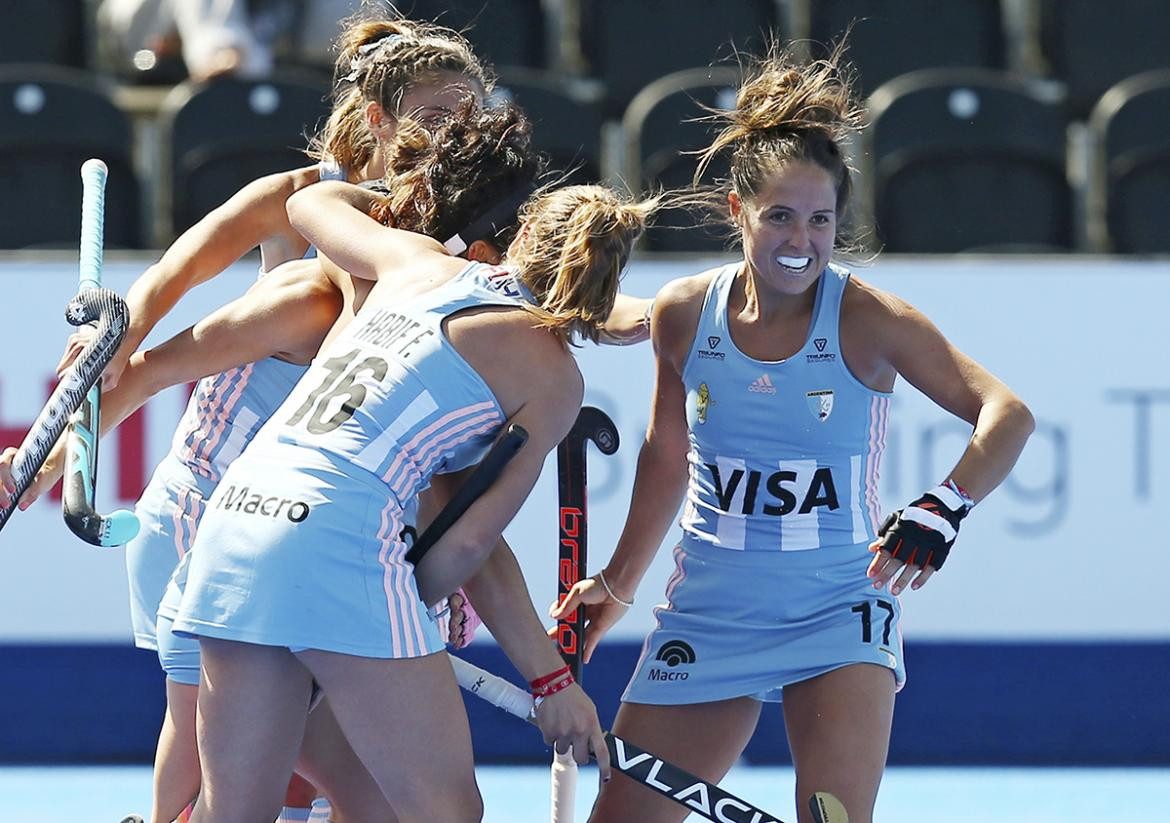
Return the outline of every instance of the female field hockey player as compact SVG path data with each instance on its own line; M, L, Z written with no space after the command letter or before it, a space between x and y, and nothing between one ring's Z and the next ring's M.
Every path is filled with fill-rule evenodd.
M562 665L532 608L513 557L491 550L534 483L547 454L574 421L584 387L568 347L575 335L595 340L614 303L620 271L654 204L628 202L602 187L573 187L540 194L527 203L502 267L465 262L428 237L386 227L367 216L374 196L359 187L328 183L306 188L289 199L292 225L348 274L377 280L357 317L326 345L303 380L228 472L210 501L191 560L175 630L200 637L204 676L199 701L205 788L195 806L193 821L261 819L275 809L296 753L312 679L320 683L349 742L394 806L400 820L477 820L482 813L461 697L426 604L433 603L479 572L495 580L496 598L472 591L478 610L519 670L536 683ZM390 182L393 221L432 220L432 236L451 236L469 217L461 191L497 164L517 163L525 124L500 122L494 138L455 141L414 131L421 160L416 170ZM414 573L399 530L413 518L420 490L473 463L509 420L526 427L531 437L491 489L448 531ZM594 751L607 778L608 762L594 707L570 678L559 678L536 712L548 742L584 761ZM311 615L293 606L296 593L310 583L316 594ZM444 157L477 161L467 174L454 175ZM499 192L499 203L514 200L531 189L516 185ZM286 502L277 516L265 516L270 498ZM505 118L507 110L492 110L483 119Z
M798 820L809 823L808 798L813 791L830 791L843 802L853 823L869 823L887 755L895 692L904 681L897 594L922 587L943 564L964 516L1008 475L1034 425L1028 409L1005 385L953 346L928 319L902 300L860 280L831 261L852 184L842 144L859 121L839 57L802 66L774 50L739 88L735 110L723 113L725 127L701 157L700 171L720 152L730 152L729 217L742 242L743 260L667 284L656 297L651 329L658 369L650 425L640 454L630 511L615 552L601 573L578 584L552 615L588 605L587 658L626 608L681 505L683 537L675 551L676 569L617 716L613 731L710 781L718 781L739 757L757 724L763 701L781 701L797 777ZM969 445L940 484L882 523L875 489L892 389L899 374L944 409L975 426ZM628 780L604 785L591 821L679 821L686 811Z
M470 95L481 101L492 80L463 38L447 29L411 21L374 18L368 10L349 20L339 39L334 110L320 139L315 142L319 164L255 180L185 233L134 283L127 296L132 322L123 345L105 374L106 388L115 386L130 356L153 327L189 289L213 277L259 244L264 271L305 254L309 244L289 226L284 202L292 192L325 178L360 180L381 177L385 170L384 151L402 115L432 121ZM156 612L173 569L192 543L205 503L226 467L299 379L320 341L322 323L330 324L341 306L336 290L311 263L283 272L278 280L259 289L268 302L257 334L241 352L271 345L259 332L280 327L284 348L255 356L240 366L201 380L176 435L172 451L155 472L136 510L145 528L126 548L136 646L159 649ZM172 639L164 627L162 661L167 674L168 707L156 756L154 822L166 823L178 815L199 788L199 773L194 720L199 667L197 643ZM77 353L80 340L68 348L64 363Z

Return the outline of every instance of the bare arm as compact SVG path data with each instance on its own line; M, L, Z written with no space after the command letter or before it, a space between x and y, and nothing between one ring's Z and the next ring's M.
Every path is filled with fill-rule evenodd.
M575 419L583 389L579 377L576 392L569 386L558 393L544 392L511 417L509 421L525 427L529 434L528 442L508 464L499 478L438 541L420 563L416 573L420 595L426 605L432 605L458 588L476 572L497 544L504 529L513 518L536 482L547 454L564 438Z
M373 279L417 261L421 254L450 258L441 244L434 240L415 233L386 227L370 216L371 209L384 199L376 193L352 184L335 181L326 181L320 184L303 189L289 198L287 205L288 217L293 227L334 263L350 275L366 279Z
M617 597L631 602L638 586L676 516L686 490L688 441L685 405L687 394L680 374L695 331L702 302L701 281L690 279L667 285L655 300L651 331L656 357L656 378L649 425L639 456L629 512L615 551L604 571L606 581ZM624 615L626 608L612 598L596 576L578 582L550 614L557 618L585 604L587 621L584 654L587 662L606 631Z
M977 501L986 496L1004 480L1016 462L1034 428L1033 416L1020 398L986 369L954 347L923 314L901 300L889 297L879 330L882 340L887 341L889 360L899 374L942 408L974 426L972 437L950 476Z
M624 346L639 343L649 339L650 335L650 312L654 302L652 298L641 298L619 294L612 311L602 328L600 342L604 344Z
M320 273L315 261L296 262L257 282L248 292L155 348L133 354L117 386L103 391L100 435L106 434L162 390L277 354L296 362L309 362L340 310L340 297ZM60 478L63 470L63 438L55 447L22 501L30 503Z
M290 259L303 254L308 245L290 228L284 202L296 190L319 179L316 166L263 177L249 184L177 238L158 261L147 269L131 287L126 297L132 321L123 343L107 371L109 384L115 384L126 362L161 318L167 314L190 289L213 278L246 253L266 241L270 248L281 247ZM282 261L265 259L267 266Z

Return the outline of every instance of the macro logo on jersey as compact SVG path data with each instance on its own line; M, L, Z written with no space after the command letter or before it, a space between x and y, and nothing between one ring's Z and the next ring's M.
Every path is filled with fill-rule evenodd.
M696 411L698 422L703 423L707 422L709 407L713 402L708 385L705 382L700 384L696 396Z
M772 382L769 375L765 373L755 380L750 383L748 387L749 392L764 394L775 395L777 391Z
M417 347L419 343L436 334L432 328L424 326L417 319L386 309L378 311L363 324L353 335L353 339L386 350L403 358L408 358Z
M699 348L698 353L698 359L711 359L721 361L725 360L725 353L717 350L721 342L720 336L711 335L707 337L708 349Z
M825 422L832 412L834 403L834 392L831 390L819 390L806 393L806 399L810 412L821 422Z
M674 669L681 665L689 665L694 663L696 659L695 651L691 645L681 640L668 640L660 647L655 655L655 659L664 662L669 669ZM648 679L658 681L682 681L689 679L689 673L684 671L671 671L652 666L648 673Z
M311 509L308 503L252 491L249 485L238 489L233 483L219 499L216 508L275 520L283 517L294 524L302 522L309 516Z
M703 463L710 474L718 507L729 514L741 488L743 492L740 505L742 515L762 514L772 516L783 516L794 512L807 514L819 506L834 512L840 507L836 484L830 467L819 467L812 471L806 486L802 488L799 473L789 470L778 470L766 476L757 469L734 468L726 479L722 477L718 463Z
M837 359L837 354L833 352L825 352L828 342L827 338L815 338L813 342L817 352L806 355L806 359L808 363L818 363L833 362Z

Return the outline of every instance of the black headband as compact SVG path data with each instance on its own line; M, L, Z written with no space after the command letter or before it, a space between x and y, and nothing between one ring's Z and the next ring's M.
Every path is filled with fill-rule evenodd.
M520 208L529 198L536 189L535 185L527 183L514 190L480 216L471 221L468 226L444 242L444 247L452 254L457 256L466 251L473 242L490 237L494 238L501 231L516 221L516 216Z

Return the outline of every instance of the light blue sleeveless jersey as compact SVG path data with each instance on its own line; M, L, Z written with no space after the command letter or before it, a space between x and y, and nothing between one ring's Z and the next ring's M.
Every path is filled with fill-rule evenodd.
M271 357L199 380L173 437L170 452L158 466L134 510L143 524L138 536L127 545L126 559L130 593L131 619L137 647L158 649L156 614L172 574L193 543L207 500L229 464L239 455L308 368ZM346 170L333 162L318 163L320 180L346 180ZM303 257L314 257L317 251L311 246ZM190 643L185 651L197 653L197 647ZM163 636L163 646L172 643L170 636Z
M731 286L740 263L721 268L710 283L695 338L681 375L687 392L690 480L682 522L684 547L697 542L730 550L796 552L871 541L879 524L877 482L891 395L866 388L848 370L841 355L838 328L841 299L850 273L831 264L819 279L810 333L800 350L782 362L764 362L749 357L737 348L728 330L727 307Z
M405 558L418 497L435 473L456 471L478 462L506 420L490 388L445 338L442 320L462 310L490 305L518 306L532 300L507 269L472 263L440 287L393 306L367 305L318 358L279 410L230 468L211 499L189 564L175 632L295 648L314 648L375 657L407 657L432 653L444 647L435 623L418 597L412 566Z
M806 341L796 353L780 363L755 360L737 349L728 331L727 299L741 263L718 269L709 286L691 350L683 369L690 446L688 490L682 518L683 538L674 553L676 568L667 585L666 603L653 609L657 624L647 637L623 701L663 705L693 704L747 696L769 701L781 700L784 688L848 664L873 664L891 670L896 688L905 682L898 598L874 590L865 572L872 556L866 550L878 527L877 477L891 395L869 390L848 371L842 359L838 330L841 299L850 274L832 265L818 279L813 316Z

